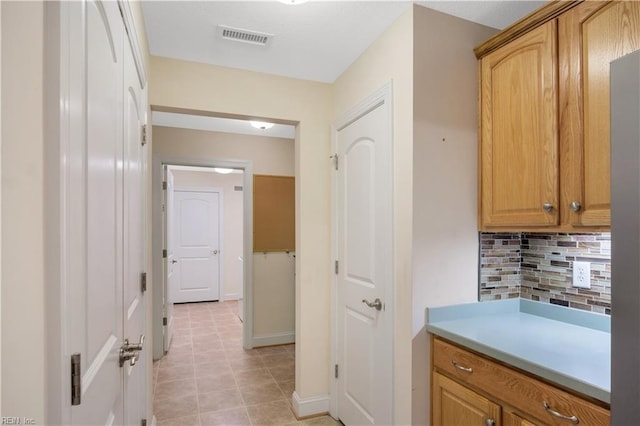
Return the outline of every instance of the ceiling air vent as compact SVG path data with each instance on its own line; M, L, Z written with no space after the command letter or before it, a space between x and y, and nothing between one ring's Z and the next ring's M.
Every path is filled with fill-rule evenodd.
M218 25L218 32L223 39L246 43L249 44L261 46L265 46L269 45L273 36L272 34L264 33L248 30L230 27L222 25Z

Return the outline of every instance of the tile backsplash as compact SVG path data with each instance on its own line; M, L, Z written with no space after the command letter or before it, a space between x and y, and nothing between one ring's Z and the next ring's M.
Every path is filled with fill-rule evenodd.
M611 233L570 234L558 233L480 233L479 298L483 301L518 297L606 314L611 314ZM572 283L573 261L586 261L591 263L591 289L573 288Z

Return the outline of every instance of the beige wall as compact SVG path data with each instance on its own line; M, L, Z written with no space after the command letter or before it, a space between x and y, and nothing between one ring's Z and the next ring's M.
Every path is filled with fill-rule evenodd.
M412 323L413 349L413 425L428 425L429 414L428 339L424 326L424 307L477 301L478 271L477 191L477 62L471 49L494 34L496 30L456 18L419 6L414 6L414 40L413 165L413 319Z
M220 188L222 192L222 243L220 248L221 260L221 267L220 296L221 300L237 300L241 292L241 277L238 257L243 255L243 191L234 191L234 186L243 186L243 175L235 173L226 175L217 173L207 172L187 171L173 170L175 188L186 187L213 187Z
M190 62L152 57L150 103L158 107L180 108L260 118L274 119L298 123L295 148L296 204L296 304L299 308L296 312L296 390L302 399L328 394L329 368L329 290L331 279L329 266L330 228L329 220L330 214L330 169L327 165L330 149L331 92L330 85Z
M334 84L334 118L345 112L389 81L393 79L394 192L394 250L395 268L394 273L395 289L394 312L394 424L401 425L409 424L411 420L411 372L408 367L411 363L411 315L410 310L412 293L411 288L412 200L413 110L413 7L408 7L407 11L378 39L363 54Z
M293 139L267 137L175 128L159 126L153 126L153 153L168 156L185 156L217 159L250 160L253 165L253 173L289 176L295 176L295 156L294 143Z
M254 280L254 302L253 306L254 324L254 340L260 346L277 343L293 342L295 337L295 257L293 252L288 253L282 252L261 253L257 252L253 254Z
M45 352L44 266L43 209L44 186L43 173L43 78L44 8L41 2L3 2L2 7L2 143L1 163L2 175L2 296L2 416L31 416L39 425L45 422Z

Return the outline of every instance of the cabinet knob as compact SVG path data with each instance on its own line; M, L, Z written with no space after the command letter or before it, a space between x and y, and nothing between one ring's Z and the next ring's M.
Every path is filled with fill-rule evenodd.
M582 207L580 203L576 201L573 201L570 205L571 210L574 212L578 212L580 211Z
M485 426L495 426L495 420L490 418L485 420Z
M550 212L554 209L553 204L549 203L545 203L544 205L543 203L543 210L546 212Z

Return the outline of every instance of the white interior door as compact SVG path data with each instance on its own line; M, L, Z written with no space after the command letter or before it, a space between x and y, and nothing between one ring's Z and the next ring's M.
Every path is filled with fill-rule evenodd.
M174 246L175 266L173 285L171 289L171 298L174 303L209 301L219 300L220 242L220 193L216 191L196 191L175 189L174 194L174 204L172 212L175 218L173 233L175 240Z
M175 257L174 242L174 238L172 234L174 231L174 216L173 212L174 200L174 176L172 171L164 165L165 175L164 181L167 182L167 188L165 192L164 209L164 218L165 242L164 247L167 247L167 257L165 263L165 275L166 279L165 284L164 316L167 320L164 329L164 352L168 352L173 334L173 300L171 299L169 289L176 285L175 280L176 277L175 272L177 261Z
M122 78L124 30L117 4L113 2L88 1L84 2L70 2L63 10L69 13L70 44L84 40L85 44L71 50L71 97L80 102L77 115L72 115L67 182L68 192L66 224L68 235L68 255L69 285L67 313L68 351L81 355L81 404L71 406L70 424L79 425L124 423L124 413L122 387L122 371L118 364L118 355L123 336L123 315L122 214L122 175L119 170L123 155L122 98L123 82Z
M138 356L138 363L128 361L122 367L119 361L121 348L126 337L135 343L145 332L145 303L141 288L141 278L144 262L144 153L141 144L141 129L146 109L146 96L140 85L118 4L112 1L86 1L61 3L61 51L68 51L68 57L63 57L61 74L64 80L61 90L69 98L64 110L69 119L60 125L69 131L61 137L61 179L62 193L61 228L63 247L64 306L60 315L64 318L63 343L66 356L80 356L80 397L63 408L64 424L81 425L139 424L146 415L146 377L144 352ZM63 371L68 368L68 359L64 359Z
M339 170L336 177L337 202L336 206L338 271L337 282L337 360L338 366L337 391L337 409L340 420L346 425L393 425L393 409L392 320L393 316L392 291L393 263L392 204L392 144L390 128L390 107L386 100L357 110L353 121L337 129L336 139Z
M123 322L124 338L133 344L142 342L146 333L146 317L145 294L146 288L142 289L142 275L145 270L144 201L145 197L144 158L142 134L146 111L145 94L139 80L131 48L129 42L125 40L123 53L124 65L124 150L123 173L124 202L123 209L124 222L123 226L124 244L124 289L123 293L124 301ZM124 381L124 423L128 425L139 425L145 417L147 394L146 381L147 373L146 348L143 343L141 352L137 355L137 359L126 362L123 367Z

